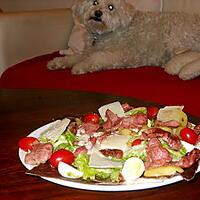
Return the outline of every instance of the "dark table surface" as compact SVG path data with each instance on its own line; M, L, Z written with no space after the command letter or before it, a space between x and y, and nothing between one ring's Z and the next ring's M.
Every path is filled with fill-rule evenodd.
M151 102L145 102L141 100L126 97L114 96L106 94L96 93L91 93L75 91L49 90L0 90L0 135L1 139L0 158L0 199L44 199L67 199L71 200L76 199L85 199L89 200L94 199L125 199L145 200L166 199L200 199L200 193L199 185L200 181L200 175L198 174L194 180L190 182L183 181L173 184L157 188L137 191L121 192L101 192L77 189L61 186L33 176L25 175L25 169L18 157L18 139L27 135L34 130L56 119L79 114L83 114L88 112L97 110L97 108L104 104L119 100L121 103L126 102L136 106L144 106L152 104ZM200 121L199 119L191 116L189 120L195 123Z

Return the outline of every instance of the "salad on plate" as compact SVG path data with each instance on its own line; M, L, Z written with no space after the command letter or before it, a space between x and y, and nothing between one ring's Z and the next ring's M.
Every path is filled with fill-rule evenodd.
M168 179L175 176L181 176L186 180L191 180L200 169L199 165L200 153L200 124L195 125L189 122L183 106L167 106L160 108L155 106L141 107L134 107L126 103L122 104L118 101L101 106L98 110L98 112L88 113L80 117L71 117L57 120L52 123L47 125L41 130L37 130L37 137L34 133L19 140L20 159L25 166L31 171L36 169L45 164L50 168L57 172L62 179L73 180L71 181L82 180L90 183L107 184L124 184L129 185L150 180L153 181ZM40 171L40 176L45 175L45 171Z

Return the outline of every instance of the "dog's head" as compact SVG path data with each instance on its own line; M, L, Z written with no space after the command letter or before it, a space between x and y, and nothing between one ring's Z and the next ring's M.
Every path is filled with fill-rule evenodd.
M76 0L76 1L73 7L73 13L74 17L77 21L78 22L84 24L88 31L93 33L100 34L106 33L108 32L115 31L118 27L122 27L122 28L128 25L132 19L133 15L134 15L135 11L134 7L129 3L128 4L128 0Z

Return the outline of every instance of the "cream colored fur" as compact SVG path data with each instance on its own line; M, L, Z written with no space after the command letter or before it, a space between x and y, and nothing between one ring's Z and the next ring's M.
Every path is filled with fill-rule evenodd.
M86 30L83 44L81 51L74 51L70 54L62 57L57 57L48 63L48 69L60 69L72 67L72 74L80 74L102 70L133 67L148 66L164 66L167 73L172 74L178 74L180 78L185 80L194 78L200 76L200 68L198 56L191 57L194 53L199 55L200 49L200 16L183 13L173 12L167 12L163 13L157 12L146 12L137 10L126 0L98 0L94 1L88 0L77 0L77 7L73 10L74 15L77 19L77 24L82 25ZM184 62L179 58L181 54L176 55L177 49L187 49L187 51L182 51L190 62Z

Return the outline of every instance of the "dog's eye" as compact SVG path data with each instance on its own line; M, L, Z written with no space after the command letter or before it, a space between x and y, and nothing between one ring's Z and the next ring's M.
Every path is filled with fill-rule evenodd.
M93 5L98 5L99 3L97 0L95 1L93 1Z
M111 12L114 8L114 6L110 4L109 6L108 4L108 8Z

